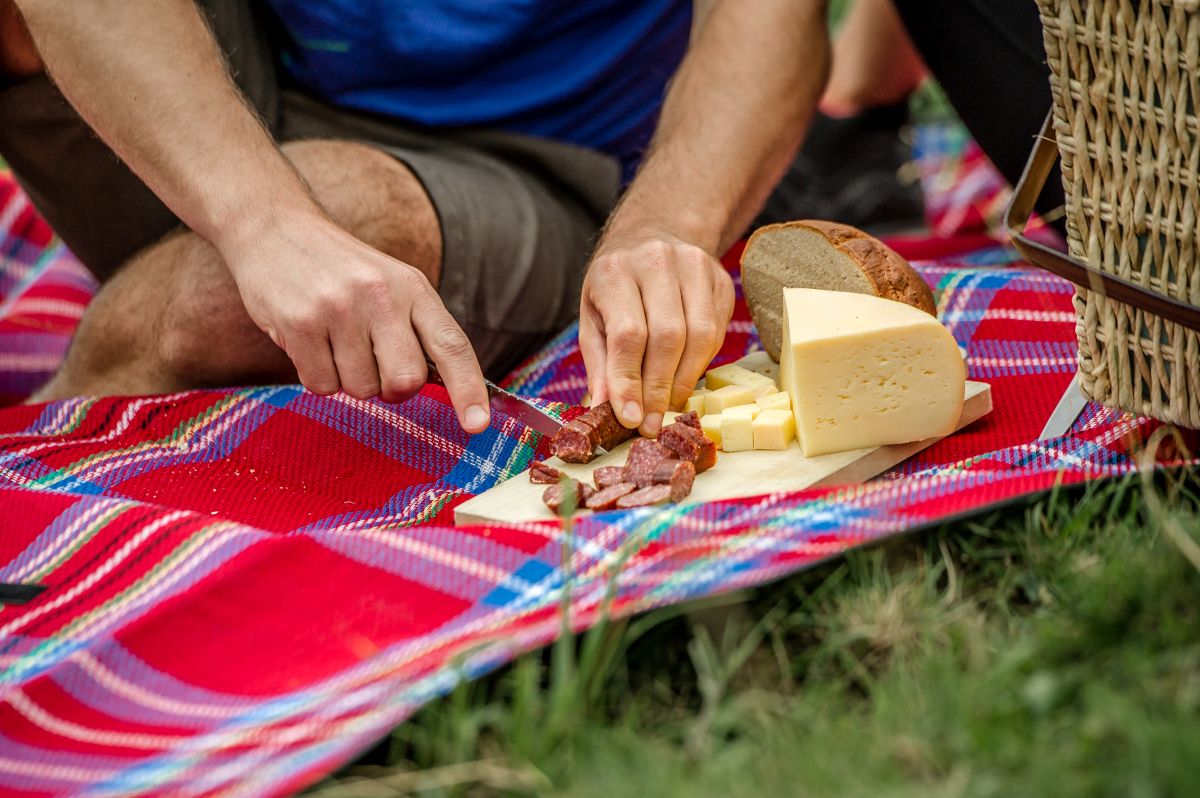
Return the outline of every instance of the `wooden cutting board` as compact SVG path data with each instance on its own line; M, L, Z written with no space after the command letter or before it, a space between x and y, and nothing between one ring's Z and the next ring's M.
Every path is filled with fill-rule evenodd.
M923 441L854 450L806 458L795 441L788 449L775 451L754 450L728 453L719 450L717 466L696 476L692 491L684 504L736 498L829 485L863 482L882 473L936 442L939 438L931 438ZM531 483L526 470L455 508L456 524L512 523L551 520L555 517L541 500L545 485ZM591 472L598 467L625 464L630 441L586 464L569 464L552 457L546 462L573 478L591 481ZM988 414L993 409L990 388L986 383L967 381L964 407L957 431ZM748 368L775 377L770 371L777 366L767 358L753 355L739 362Z

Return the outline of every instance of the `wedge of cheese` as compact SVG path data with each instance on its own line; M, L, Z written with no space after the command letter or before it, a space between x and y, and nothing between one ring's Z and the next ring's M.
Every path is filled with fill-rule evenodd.
M781 362L781 383L791 396L797 435L805 456L921 440L954 432L964 403L965 369L958 347L949 332L932 315L903 303L866 294L795 288L784 290L785 321Z

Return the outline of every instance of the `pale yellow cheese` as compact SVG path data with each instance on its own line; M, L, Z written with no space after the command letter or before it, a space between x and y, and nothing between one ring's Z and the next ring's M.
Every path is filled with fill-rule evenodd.
M791 400L790 395L786 392L777 392L772 394L768 394L760 397L756 400L756 404L763 410L770 409L782 409L791 412Z
M675 422L675 421L681 413L669 410L664 412L661 426L665 427Z
M793 415L789 409L764 409L755 418L752 424L753 448L763 450L779 450L787 448L795 438L795 425Z
M751 353L740 359L737 364L754 373L762 375L777 383L779 378L779 364L770 357L765 351L760 350Z
M721 428L723 421L723 414L719 413L715 414L707 414L701 417L701 426L703 434L713 441L717 447L722 447L722 441Z
M755 407L751 405L744 405L731 408L722 413L721 437L723 451L730 452L749 450L753 448L753 424Z
M744 386L754 389L756 397L766 392L774 392L779 389L774 380L762 374L757 373L737 364L729 364L710 370L706 373L705 387L712 391L732 385Z
M707 388L699 388L687 399L683 412L695 412L700 416L705 415L705 395L709 392Z
M784 346L781 352L781 382L791 397L797 434L805 456L927 439L952 433L959 419L964 401L965 369L959 350L951 334L932 316L906 304L865 294L790 288L785 290Z
M753 403L756 397L752 389L748 387L737 385L727 385L704 395L705 405L705 413L720 413L731 407Z

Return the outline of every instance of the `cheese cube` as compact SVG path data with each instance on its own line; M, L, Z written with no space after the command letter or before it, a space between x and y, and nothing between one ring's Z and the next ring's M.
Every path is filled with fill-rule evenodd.
M732 385L739 385L755 389L757 396L769 387L772 393L778 389L773 379L749 370L737 364L728 364L708 371L706 375L706 387L710 390L715 390Z
M722 413L722 419L721 434L723 451L730 452L749 450L753 448L753 433L754 405L745 405L731 408Z
M782 409L791 412L791 400L790 395L786 392L778 392L760 397L756 400L756 404L763 410L772 409Z
M790 410L780 409L765 409L758 414L752 423L753 443L753 448L763 450L778 450L787 448L795 438L795 425L793 416Z
M774 382L778 382L779 376L779 364L771 358L767 352L760 350L749 354L738 360L737 364L752 372L768 377Z
M705 388L700 388L691 395L685 403L684 412L695 412L700 416L705 415L705 395L710 392Z
M665 427L673 423L681 413L669 410L664 412L661 426Z
M705 405L705 413L720 413L731 407L753 403L756 397L751 388L737 385L727 385L704 395Z
M701 417L701 426L703 434L715 443L717 447L722 447L722 442L721 427L723 419L723 414L707 414Z
M790 288L784 290L785 308L781 379L791 397L797 433L805 456L921 440L953 433L961 415L965 390L965 368L953 336L932 316L906 304L866 294Z

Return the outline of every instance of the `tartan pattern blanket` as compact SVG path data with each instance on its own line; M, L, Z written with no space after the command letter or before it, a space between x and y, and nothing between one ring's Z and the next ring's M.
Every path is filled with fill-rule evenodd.
M871 483L676 508L650 508L583 518L566 534L554 524L453 528L452 506L522 470L544 444L536 433L500 416L486 433L469 438L457 427L443 392L433 386L403 406L312 396L291 385L149 397L84 399L0 409L0 582L44 585L33 601L0 607L0 795L282 795L308 785L368 746L424 703L561 633L564 590L577 631L606 614L625 614L775 579L862 544L1052 486L1132 471L1136 450L1157 424L1092 405L1063 439L1034 441L1073 372L1075 349L1070 285L1021 264L983 225L1002 202L1002 185L980 155L951 130L924 130L919 142L932 219L930 235L896 242L935 288L942 319L968 351L970 375L994 388L994 414ZM0 391L10 403L28 393L57 363L92 286L87 276L34 217L10 180L0 180L4 242L0 272ZM562 414L584 392L583 369L571 329L510 377L509 384ZM740 303L720 359L734 359L757 346L745 309ZM1164 462L1181 462L1176 450L1163 450Z

